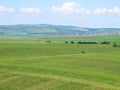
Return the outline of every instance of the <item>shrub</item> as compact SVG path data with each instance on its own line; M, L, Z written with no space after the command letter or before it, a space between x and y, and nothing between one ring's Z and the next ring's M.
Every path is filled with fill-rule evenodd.
M120 44L119 47L120 49Z
M86 51L81 51L82 54L86 53L84 52Z
M46 43L51 43L51 41L49 40L47 40Z
M113 43L113 47L117 47L119 46L115 43Z

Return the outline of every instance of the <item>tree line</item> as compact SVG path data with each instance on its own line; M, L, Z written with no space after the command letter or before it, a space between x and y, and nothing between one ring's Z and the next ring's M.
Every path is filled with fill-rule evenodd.
M99 42L89 41L82 41L84 42L80 41L76 42L72 41L65 41L65 44L106 44L107 45L112 43L108 41L104 41L97 43ZM114 42L112 46L113 47L119 47L120 49L120 45L115 42ZM51 43L51 41L49 40L47 40L46 43Z
M87 42L78 41L77 44L107 44L105 45L112 44L108 41L104 41L99 43L97 42L89 42L85 41ZM113 47L119 47L120 49L120 45L115 42L114 42L112 46ZM75 44L75 42L73 41L67 42L69 41L65 41L65 44Z
M92 42L94 41L90 42L85 41L87 42L78 41L77 44L99 44L98 42ZM75 44L75 42L73 41L67 42L69 41L65 41L65 44ZM102 41L104 42L100 42L100 44L106 44L110 44L110 42L106 41Z

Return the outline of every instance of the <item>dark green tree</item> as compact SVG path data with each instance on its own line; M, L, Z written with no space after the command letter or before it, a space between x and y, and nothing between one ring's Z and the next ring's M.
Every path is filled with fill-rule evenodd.
M69 42L72 44L75 44L74 41Z

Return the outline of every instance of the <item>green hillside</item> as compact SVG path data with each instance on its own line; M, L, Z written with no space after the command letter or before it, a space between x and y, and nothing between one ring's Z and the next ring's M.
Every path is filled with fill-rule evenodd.
M0 25L0 36L103 36L116 35L120 35L120 29L118 28L86 28L75 26L67 26L57 25L41 24L37 24L33 25L23 24L24 25L20 24L22 25Z

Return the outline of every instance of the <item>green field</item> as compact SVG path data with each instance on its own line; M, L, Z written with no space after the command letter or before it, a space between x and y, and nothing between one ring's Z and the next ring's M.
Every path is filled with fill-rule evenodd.
M120 47L115 47L117 48L112 47L112 43L115 42L119 43L120 37L113 37L81 38L70 38L66 37L66 38L61 37L51 38L38 38L40 37L28 38L24 37L20 38L21 37L15 38L1 37L0 40L0 90L120 90ZM99 44L95 45L88 45L68 44L64 44L65 40L69 41L73 40L78 41L98 41L98 42L107 40L108 41L112 42L111 44L107 45L103 45ZM44 42L49 39L53 43L46 43ZM86 53L80 53L84 51Z

